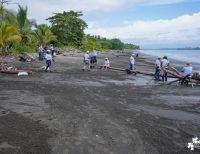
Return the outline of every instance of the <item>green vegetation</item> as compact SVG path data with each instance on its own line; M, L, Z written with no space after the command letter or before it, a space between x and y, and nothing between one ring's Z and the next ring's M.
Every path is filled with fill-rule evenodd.
M0 24L0 49L1 53L5 55L8 54L9 47L12 42L21 41L21 37L17 29L13 26L3 22L1 23Z
M93 50L94 48L100 51L116 50L131 49L139 49L139 46L131 44L125 44L120 40L116 38L112 39L102 38L98 36L85 35L84 31L87 27L87 23L81 18L83 16L82 12L69 11L69 12L64 11L63 13L56 13L51 17L47 19L51 24L50 26L43 24L39 25L38 26L34 20L28 20L27 15L28 8L26 7L18 6L19 8L17 13L14 13L6 9L1 5L0 8L0 54L8 54L11 49L13 53L22 52L35 52L35 50L38 45L42 45L45 47L50 46L48 45L52 43L59 47L71 47L78 48L84 50Z
M36 29L34 33L33 34L37 40L38 42L38 44L40 44L44 46L45 47L52 41L57 41L56 36L57 38L57 36L53 34L48 26L44 24L36 26Z
M52 25L51 29L53 33L57 35L60 42L65 45L71 45L76 47L80 47L82 44L84 36L84 29L88 27L87 26L86 22L81 19L80 17L83 15L82 12L76 12L72 11L66 12L65 11L62 13L55 13L55 15L51 17L50 17L46 20L49 20Z
M85 39L82 46L81 45L81 49L86 50L91 50L95 48L96 49L100 51L115 50L132 49L140 49L139 46L131 44L126 44L122 42L120 41L122 40L116 39L112 39L102 38L99 36L95 36L87 35L85 38Z

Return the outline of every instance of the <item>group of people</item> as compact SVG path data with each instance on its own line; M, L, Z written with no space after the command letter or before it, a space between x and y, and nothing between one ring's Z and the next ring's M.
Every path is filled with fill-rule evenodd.
M164 56L161 60L161 57L157 57L159 58L155 61L155 79L158 81L160 81L160 77L162 77L162 81L164 82L168 82L167 81L168 76L167 71L169 67L170 63L167 57L168 56ZM181 71L183 76L185 77L181 80L181 84L189 82L186 80L190 80L190 79L192 75L192 67L190 63L186 63L186 66L183 67Z
M168 71L167 71L169 68L170 63L167 56L162 57L164 58L158 57L158 59L156 59L155 64L155 80L160 81L167 82L168 78ZM183 77L180 82L182 83L180 84L187 84L190 79L191 79L192 75L192 70L193 70L191 65L190 63L186 63L186 66L183 67L181 71L183 73L181 74ZM137 55L133 53L132 53L129 60L129 65L128 69L129 73L130 71L135 69L135 57L137 57ZM161 76L161 80L160 78Z
M155 80L160 81L167 82L168 76L167 71L169 67L170 63L167 56L162 57L164 58L159 57L156 59L155 64ZM52 46L51 44L49 49L43 48L42 44L38 49L39 60L45 60L46 62L46 67L45 69L46 73L49 69L51 72L51 67L53 59L53 58L55 55L55 49L53 45ZM83 63L84 61L83 71L87 69L88 71L92 68L94 68L94 65L97 64L97 58L98 54L95 48L91 54L90 56L89 51L88 51L84 54L84 58ZM192 74L192 67L190 63L187 63L185 67L181 70L182 74L184 77L181 82L182 84L187 82L187 78L188 80L191 78ZM130 57L129 62L128 70L130 71L135 69L135 57L137 57L137 55L133 53L132 53ZM101 68L106 70L107 69L110 67L110 62L108 58L106 57L104 62L101 66ZM162 79L159 78L162 77Z
M52 43L48 49L47 48L42 46L42 45L39 46L37 50L39 58L39 60L43 61L44 59L46 62L46 66L45 71L47 72L49 70L51 72L52 61L54 61L53 57L55 56L55 48L53 44Z
M94 67L97 63L97 57L98 53L97 52L95 48L91 54L90 56L89 51L85 51L87 52L84 54L84 61L83 59L84 65L82 71L83 69L83 71L87 69L88 71L92 68L94 68ZM105 58L105 61L102 66L102 69L108 69L110 66L110 62L108 58Z
M167 74L167 70L169 66L170 63L167 57L168 56L164 56L161 60L161 57L157 57L159 58L155 61L155 79L159 81L160 81L160 75L162 78L163 83L164 81L167 82L167 78L168 78Z

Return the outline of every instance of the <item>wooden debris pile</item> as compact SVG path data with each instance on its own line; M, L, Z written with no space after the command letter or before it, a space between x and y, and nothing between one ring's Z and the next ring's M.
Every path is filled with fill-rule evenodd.
M0 73L14 74L17 74L21 72L27 72L28 74L32 74L33 72L32 71L24 70L18 70L17 68L13 67L8 67L7 65L1 64L0 65Z

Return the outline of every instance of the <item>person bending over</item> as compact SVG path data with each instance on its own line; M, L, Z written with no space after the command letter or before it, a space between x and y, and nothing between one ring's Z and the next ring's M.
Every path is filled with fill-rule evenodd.
M183 67L181 72L182 72L184 77L181 81L181 84L188 84L188 83L190 80L192 76L192 71L193 69L190 63L187 63L185 67Z

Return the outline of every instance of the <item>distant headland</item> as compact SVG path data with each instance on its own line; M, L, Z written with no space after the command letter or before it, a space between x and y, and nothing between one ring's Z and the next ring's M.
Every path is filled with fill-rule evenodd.
M182 48L159 48L162 50L200 50L200 47L184 47Z

